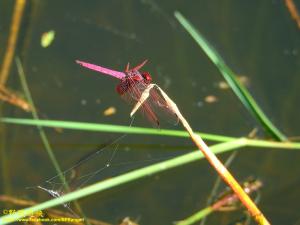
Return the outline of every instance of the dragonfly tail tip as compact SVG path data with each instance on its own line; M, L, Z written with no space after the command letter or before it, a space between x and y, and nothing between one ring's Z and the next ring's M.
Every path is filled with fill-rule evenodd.
M80 65L83 65L83 62L79 60L75 60L76 63Z

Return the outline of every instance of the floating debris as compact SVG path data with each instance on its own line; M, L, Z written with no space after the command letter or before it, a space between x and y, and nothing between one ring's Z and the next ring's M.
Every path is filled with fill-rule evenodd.
M55 31L53 30L49 30L51 31L45 32L43 33L41 37L41 46L44 48L46 48L50 46L54 40L55 36Z
M212 95L209 95L205 97L204 100L206 103L213 103L218 101L218 98L216 96Z
M249 86L250 82L249 78L247 76L243 75L239 76L238 75L238 80L245 86Z
M218 88L222 89L225 90L223 89L228 89L229 88L229 84L228 86L227 82L223 81L219 81L221 82L218 82L217 86L218 84Z
M245 86L249 86L250 82L248 77L244 75L240 75L242 76L238 76L237 78L240 83ZM227 82L225 81L221 81L217 83L217 86L218 88L223 90L228 89L230 88Z
M116 113L116 108L111 106L112 107L108 107L105 111L104 109L103 115L106 116L110 116Z
M248 138L255 139L256 138L259 131L260 130L256 127L254 128L253 128L247 136Z
M202 107L204 105L202 101L198 101L194 104L198 107Z
M138 223L133 221L128 217L125 217L119 225L138 225Z
M95 102L97 103L95 104L101 104L101 99L97 98Z
M80 103L82 104L80 105L86 105L87 104L87 100L83 99L82 99Z

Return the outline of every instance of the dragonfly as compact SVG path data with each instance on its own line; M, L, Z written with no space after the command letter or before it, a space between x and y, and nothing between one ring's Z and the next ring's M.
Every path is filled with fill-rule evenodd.
M109 75L115 78L119 79L119 83L116 87L116 91L124 100L133 105L137 105L139 102L141 110L150 122L156 127L160 127L160 122L159 117L166 116L168 120L173 122L178 123L178 119L176 115L173 111L168 105L166 100L162 96L156 88L148 88L152 85L152 77L149 72L140 72L140 69L148 62L146 60L131 69L129 63L126 66L124 72L117 71L103 67L101 66L78 60L75 62L82 66L91 70L99 72L103 74ZM146 99L141 100L147 90L149 92Z

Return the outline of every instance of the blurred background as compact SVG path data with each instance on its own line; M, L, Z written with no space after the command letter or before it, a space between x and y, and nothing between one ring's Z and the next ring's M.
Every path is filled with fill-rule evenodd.
M120 71L122 72L129 61L133 67L145 60L150 60L142 69L150 72L155 83L159 84L173 99L196 131L238 137L248 135L254 128L258 128L257 138L265 138L263 131L224 82L220 73L194 41L183 29L174 16L174 11L179 11L200 31L219 52L228 64L236 73L274 124L290 138L300 134L299 104L300 64L300 31L284 2L280 0L250 1L229 0L225 1L210 0L192 1L172 0L84 1L30 0L25 4L15 52L21 61L35 105L41 118L48 119L124 125L129 125L131 121L129 115L131 108L118 95L115 90L118 80L83 68L74 62L78 59ZM78 200L86 216L115 224L128 216L140 224L151 225L167 225L184 218L204 207L217 175L204 159L194 163L152 176L100 193ZM300 153L296 151L249 148L243 148L229 168L240 181L252 175L259 178L265 184L260 193L259 206L273 224L300 224L299 208L300 192L299 162ZM55 172L35 127L1 124L1 161L0 190L2 194L41 202L50 198L45 192L25 187L41 185L49 178L55 176ZM113 160L118 166L113 166L95 176L89 183L112 177L155 162L183 154L195 148L190 140L182 138L133 135L128 135L119 141L118 150ZM118 134L49 129L45 129L51 145L62 169L68 169L84 156L117 138ZM0 66L4 60L16 1L0 1ZM234 224L245 216L242 210L232 212L216 213L208 218L207 224ZM1 117L32 118L31 114L11 104L1 102ZM14 59L5 86L19 94L23 93ZM105 165L105 157L94 158L92 163L84 166L94 172ZM152 127L140 113L134 121L133 126ZM182 130L181 126L164 123L161 128ZM42 45L40 41L54 34L54 38ZM12 207L0 201L0 209ZM231 153L227 153L219 156L224 161ZM300 3L295 0L296 6L300 9Z

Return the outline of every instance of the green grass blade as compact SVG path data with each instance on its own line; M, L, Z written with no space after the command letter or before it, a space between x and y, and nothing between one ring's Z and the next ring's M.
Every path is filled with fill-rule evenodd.
M37 211L60 205L64 203L72 201L83 197L115 187L125 183L145 177L177 167L204 158L203 154L200 151L196 150L194 151L183 155L178 157L161 162L139 169L127 173L110 179L99 182L76 191L66 194L62 196L22 210L22 213L17 213L4 216L0 218L0 224L2 225L10 223L24 217L32 214ZM211 150L216 154L221 153L242 147L246 144L243 138L229 142L218 144L211 147Z
M63 184L63 186L66 191L70 191L70 188L63 175L63 173L56 158L46 134L42 126L37 125L37 128L43 144L52 164L53 164L54 167L58 176ZM22 87L25 93L27 99L32 108L32 115L34 119L35 120L39 120L39 117L32 97L26 78L21 61L17 56L15 60L16 62L17 68ZM82 217L86 218L86 217L78 202L74 202L76 208ZM86 220L85 219L85 224L90 225L90 223Z
M168 136L185 137L189 137L189 134L185 131L161 129L148 128L123 126L119 125L102 124L81 122L66 121L50 120L37 120L18 118L0 118L0 122L16 124L25 125L36 126L53 127L57 127L65 129L81 130L88 131L101 132L124 133L132 134L155 135ZM212 141L223 142L235 140L236 138L218 135L201 133L198 133L203 139Z
M17 118L0 118L0 122L15 124L33 126L54 127L58 127L66 129L80 130L96 132L104 132L123 133L145 135L155 135L170 136L190 138L186 131L170 130L136 127L123 126L119 125L101 124L81 122L66 121L50 120L37 120ZM300 143L294 142L280 142L261 140L256 140L244 138L247 146L255 147L270 148L293 149L300 149ZM203 139L212 141L223 142L232 141L237 139L237 137L224 136L212 134L202 133L198 133Z
M45 133L42 126L36 125L38 129L42 142L55 169L57 174L59 174L60 181L64 184L65 188L67 185L65 180L62 174L62 170L61 170L57 160L52 149ZM27 99L32 108L32 115L34 119L35 120L39 120L39 118L30 91L26 80L24 70L23 72L23 67L19 58L20 57L16 57L16 63L18 72L22 87L24 90Z
M200 221L201 220L205 217L212 213L214 211L212 207L209 207L205 208L192 215L185 219L181 221L174 223L177 225L190 225Z
M175 16L180 23L193 38L219 70L234 92L243 104L247 109L262 125L276 140L283 141L287 140L286 136L278 130L268 118L245 87L237 80L235 74L226 64L222 58L219 54L209 43L197 29L179 12L175 12Z

